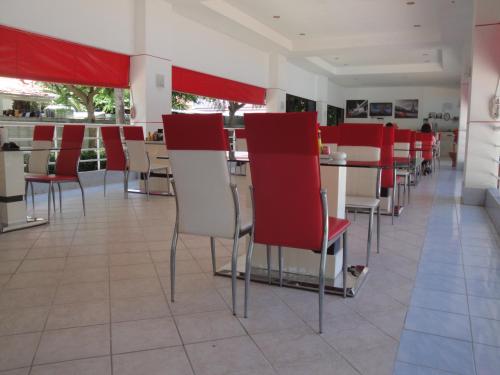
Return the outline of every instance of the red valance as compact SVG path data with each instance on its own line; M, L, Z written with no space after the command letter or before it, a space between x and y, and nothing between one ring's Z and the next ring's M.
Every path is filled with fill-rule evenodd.
M261 105L265 104L266 89L260 87L247 84L236 81L215 76L175 66L172 66L172 90L187 93L221 99Z
M66 83L96 86L129 88L129 78L130 56L61 40L24 31L0 25L0 76L60 83Z

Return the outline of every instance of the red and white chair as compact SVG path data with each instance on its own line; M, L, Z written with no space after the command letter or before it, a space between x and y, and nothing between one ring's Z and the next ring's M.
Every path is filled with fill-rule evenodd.
M48 216L47 221L50 222L51 210L50 200L52 195L54 195L54 184L57 183L59 189L60 209L62 212L62 205L61 184L66 183L77 183L81 191L84 217L86 212L85 207L85 200L84 191L78 173L78 167L85 130L85 125L69 124L63 126L62 140L55 167L55 174L45 175L27 174L24 179L30 183L43 183L49 185L48 196Z
M394 145L395 129L392 127L383 127L383 140L381 156L381 164L385 166L393 166L394 162ZM390 202L387 206L391 213L391 223L394 224L395 198L395 172L394 168L384 168L381 173L381 187L388 193L391 192ZM389 199L389 195L387 194L387 199Z
M231 267L232 273L232 303L233 313L236 314L236 287L238 244L239 238L251 232L252 226L250 222L244 222L241 217L238 192L235 184L231 183L226 157L227 143L224 132L222 114L208 114L204 115L184 114L163 115L164 131L166 137L169 156L174 177L173 184L176 202L176 221L172 241L170 265L171 269L171 298L174 302L175 286L175 262L178 234L190 234L210 237L213 272L216 273L215 242L216 237L233 239L233 246Z
M246 152L247 150L246 132L245 129L235 129L234 134L235 140L234 147L235 151L241 151ZM246 175L246 167L247 163L237 162L236 163L236 167L240 168L239 169L239 174L242 175Z
M343 257L344 297L346 293L347 231L350 224L348 220L329 217L326 191L321 189L318 142L318 128L316 122L316 113L307 112L303 113L279 113L245 114L245 122L252 180L253 215L254 225L247 253L245 277L245 317L247 317L253 247L254 243L277 246L280 251L282 247L292 247L321 253L319 262L319 332L322 333L324 291L327 248L342 237L344 249ZM301 174L300 183L297 183L297 169ZM281 255L279 265L283 262Z
M395 133L394 154L394 161L399 164L406 165L406 168L402 167L397 168L396 173L398 189L398 206L399 202L400 186L403 186L404 191L403 198L403 206L406 202L406 191L408 198L408 204L410 201L410 187L411 157L410 152L412 140L412 131L407 129L396 129Z
M166 170L167 178L170 180L169 175L170 177L170 168L152 161L146 148L146 144L144 138L143 128L139 126L124 126L123 131L127 150L128 160L127 171L125 179L126 180L125 187L128 193L128 185L130 172L136 172L140 173L144 181L146 195L149 200L150 190L149 180L151 176L151 173L155 171ZM170 189L170 182L169 180L168 186Z
M106 195L106 180L108 172L113 171L118 171L123 173L124 177L124 190L126 195L127 167L127 161L122 142L119 126L105 126L100 129L106 153L106 169L104 173L104 195Z
M371 247L373 228L373 217L376 210L377 217L377 253L380 252L380 182L381 175L379 168L362 168L355 167L347 169L346 194L346 210L361 211L367 211L369 215L368 240L367 243L367 264L368 266ZM370 163L376 165L380 165L383 140L383 126L378 124L342 124L340 127L340 133L338 151L346 153L348 163L353 162Z
M53 146L54 131L55 127L52 125L36 125L34 129L32 145L32 151L29 157L27 172L30 175L48 175L48 166L50 155L50 150ZM26 205L27 203L28 186L31 188L32 204L32 208L34 213L35 205L33 183L26 180L25 183L25 189ZM55 210L55 201L53 198L54 206Z

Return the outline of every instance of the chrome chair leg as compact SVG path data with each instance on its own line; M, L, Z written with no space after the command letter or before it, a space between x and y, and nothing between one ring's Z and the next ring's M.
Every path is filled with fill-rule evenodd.
M125 199L128 199L128 189L129 177L130 171L128 170L124 172L125 174L125 183L124 181L125 187Z
M59 201L60 212L62 213L62 196L61 183L58 182L57 185L58 185Z
M374 209L372 208L370 208L369 219L368 233L367 248L367 259L366 264L368 267L370 255L371 249L372 234L373 228L373 223Z
M32 182L28 183L30 184L31 194L32 200L33 218L35 215L35 199L34 186Z
M397 184L395 179L393 185L392 189L391 204L391 224L394 225L395 207L395 192Z
M245 271L245 285L244 308L244 318L248 318L248 308L249 294L251 274L251 263L253 252L254 244L252 238L250 238L249 241L246 258ZM270 248L269 245L268 248Z
M326 246L322 249L321 256L320 266L319 273L319 333L321 334L323 331L323 311L324 297L325 281L326 259L327 258L326 253L327 251Z
M347 295L347 255L348 251L347 246L347 232L346 230L343 234L343 261L342 265L343 279L343 295L345 299Z
M47 222L50 223L51 209L51 191L53 190L52 187L52 182L49 183L48 194L48 213Z
M408 180L408 204L410 204L410 195L411 181Z
M268 280L268 284L271 284L271 246L266 244L267 265L267 270Z
M55 191L54 186L55 185L51 184L52 196L53 207L54 209L54 213L56 212L55 197Z
M176 227L174 231L172 238L171 250L170 257L170 267L171 289L171 302L174 302L175 288L175 273L176 269L175 265L176 253L176 249L178 237L178 232Z
M279 267L279 284L281 288L283 285L283 258L282 247L280 246L278 246Z
M380 251L380 223L381 219L380 208L380 203L377 208L377 252L379 255Z
M106 196L106 185L107 171L108 173L107 168L104 173L104 179L103 184L104 192L104 196Z
M236 315L236 299L237 277L237 254L238 256L239 233L236 233L234 238L232 256L231 268L232 284L232 305L233 315Z
M25 181L25 205L27 210L28 202L28 188L29 182L27 181Z
M146 193L147 199L148 201L149 199L150 192L149 189L149 173L148 173L146 174L145 175L145 181L144 179Z
M86 215L86 210L85 201L84 190L82 185L80 179L78 179L78 183L81 191L82 197L83 213L85 217Z
M215 276L216 272L216 262L215 245L215 239L214 237L210 237L211 254L212 258L212 263L213 273Z

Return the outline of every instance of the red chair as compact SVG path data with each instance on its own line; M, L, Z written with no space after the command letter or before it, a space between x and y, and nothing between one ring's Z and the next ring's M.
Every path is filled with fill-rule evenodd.
M394 145L395 129L391 127L384 127L383 142L382 146L381 159L381 164L388 166L388 165L392 166L394 162ZM381 185L382 189L387 190L392 189L391 204L390 203L392 225L394 222L394 215L395 193L395 172L393 168L391 169L387 168L382 170L381 177Z
M34 175L28 174L25 178L28 183L42 183L49 184L48 199L48 217L47 221L50 222L50 216L51 212L50 205L51 191L54 196L53 184L57 183L59 189L60 209L62 212L62 205L61 184L73 182L78 184L80 188L82 196L83 212L85 217L86 213L84 191L78 173L78 167L85 130L85 125L68 124L63 127L62 141L55 167L55 174L49 175Z
M339 136L339 127L337 126L320 126L321 141L323 145L329 146L331 154L332 153L337 151Z
M396 176L398 188L398 209L400 202L399 196L400 194L400 186L403 186L404 191L403 196L403 205L406 204L406 191L408 198L408 204L410 201L410 188L411 158L410 152L412 141L412 131L407 129L396 129L395 133L394 154L394 162L400 165L396 170Z
M106 194L106 179L108 171L121 171L124 175L124 192L126 195L127 167L127 162L125 153L123 147L120 132L120 126L106 126L101 128L101 133L106 153L106 169L104 175L104 197Z
M31 175L48 175L48 165L50 154L50 150L53 145L54 132L55 128L53 125L36 125L34 129L31 155L30 153L28 164L27 173ZM27 203L28 185L31 189L33 213L35 209L35 207L33 183L26 180L25 183L25 189L26 205ZM55 210L55 199L53 199L54 207Z
M183 233L210 237L213 272L216 273L215 252L215 237L233 239L232 264L232 282L233 314L236 314L236 287L238 243L240 237L250 233L252 227L250 222L244 222L241 217L238 192L235 184L231 184L227 163L227 141L224 134L222 113L201 115L187 114L163 115L164 129L174 177L173 187L175 192L176 206L176 222L172 239L170 266L171 266L171 298L173 303L175 288L175 259L178 234Z
M245 317L247 317L253 243L277 246L279 251L283 246L310 250L321 253L319 276L319 331L322 333L323 305L327 248L343 236L344 246L343 255L344 297L346 292L347 230L350 224L348 220L329 217L326 191L321 189L318 145L317 140L318 128L316 124L316 113L279 113L245 114L245 119L252 183L253 214L254 226L247 253L245 277ZM301 183L297 183L297 169L301 174ZM284 261L280 255L280 265Z
M380 250L380 170L376 168L348 168L347 172L346 193L346 209L354 210L355 214L358 210L365 211L369 214L369 219L367 249L367 265L368 265L371 248L372 235L373 229L373 217L376 210L377 217L377 254ZM348 162L353 162L370 163L376 166L380 164L381 158L383 139L383 125L379 124L344 124L340 126L340 134L338 151L346 153Z

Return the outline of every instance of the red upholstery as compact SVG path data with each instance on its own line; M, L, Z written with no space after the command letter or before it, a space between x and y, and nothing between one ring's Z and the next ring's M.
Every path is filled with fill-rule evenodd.
M339 127L335 126L320 126L319 128L321 132L321 139L322 143L329 144L337 144L339 140Z
M54 134L55 126L51 125L36 125L34 129L33 137L33 141L52 141L54 137Z
M416 139L422 143L422 158L425 160L432 160L433 156L432 148L433 142L433 134L431 133L423 133L419 132L417 133L416 134Z
M106 170L123 171L126 169L126 157L123 148L120 133L120 126L107 126L105 127L101 127L101 132L104 145L106 153Z
M319 153L317 139L316 112L306 112L304 113L279 113L245 114L245 123L254 197L254 211L255 217L254 238L257 243L321 251L323 226L320 187ZM348 223L334 222L333 234L340 228L344 228ZM297 171L300 171L301 178L297 184Z
M382 148L383 140L383 131L384 129L382 125L368 124L343 124L338 128L340 129L339 140L339 146L365 146Z
M395 132L394 138L396 143L410 143L411 141L411 130L405 129L396 129Z
M393 165L394 149L394 137L395 129L390 127L383 127L383 141L381 153L381 165ZM394 174L392 169L383 169L381 176L381 188L392 188L394 185Z
M328 240L331 240L343 233L350 226L350 222L348 220L336 218L334 217L329 217L329 223Z
M410 156L412 160L416 158L416 144L415 146L416 138L416 133L415 131L411 131L410 146Z
M125 140L136 141L144 141L144 135L143 128L140 126L124 126L123 129L124 136Z
M223 117L221 113L214 114L185 114L163 115L164 131L168 150L213 150L224 151L228 150L227 140L224 133L223 122Z
M246 139L246 130L244 129L236 129L235 131L236 139Z
M63 176L78 176L78 162L80 157L83 140L84 139L85 125L70 124L64 125L63 130L61 148L57 158L55 169L55 174Z

